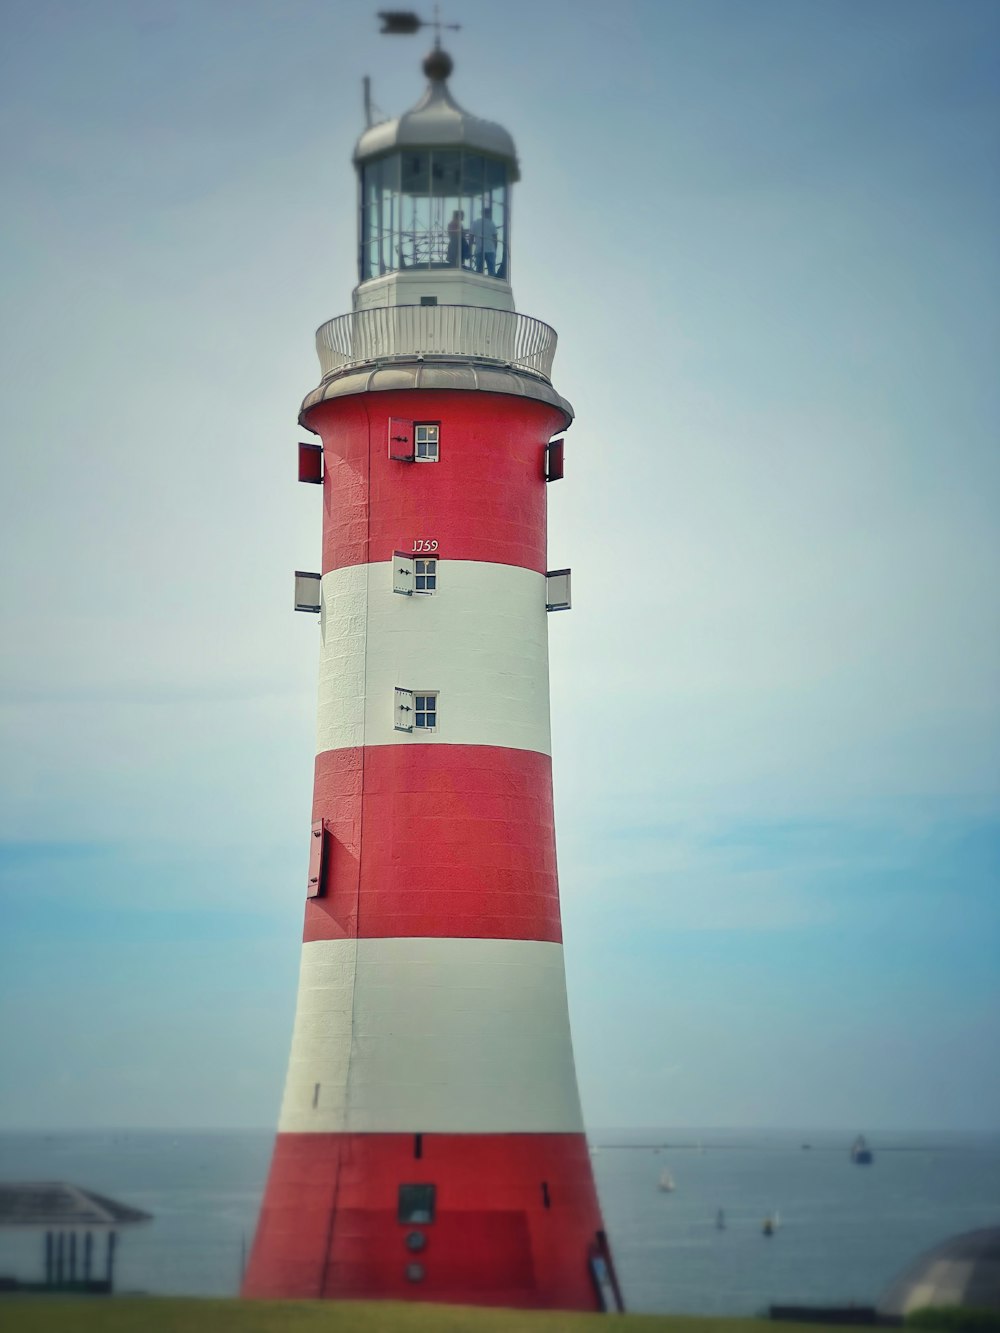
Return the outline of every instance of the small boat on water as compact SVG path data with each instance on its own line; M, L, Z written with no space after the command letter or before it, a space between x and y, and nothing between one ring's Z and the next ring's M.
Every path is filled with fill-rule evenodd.
M763 1220L762 1227L762 1234L767 1237L772 1237L776 1229L773 1218L769 1216Z
M663 1192L673 1192L676 1188L675 1183L669 1171L664 1171L659 1178L659 1189Z
M717 1211L715 1226L717 1230L721 1230L725 1229L726 1225L724 1210L720 1207Z
M862 1165L868 1165L873 1163L873 1154L866 1141L863 1135L859 1135L852 1145L850 1152L851 1161L855 1164Z

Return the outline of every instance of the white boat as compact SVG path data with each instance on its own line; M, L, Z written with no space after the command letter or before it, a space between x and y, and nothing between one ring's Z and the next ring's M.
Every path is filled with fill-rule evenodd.
M673 1192L676 1188L675 1183L669 1171L664 1171L659 1178L659 1189L664 1192Z

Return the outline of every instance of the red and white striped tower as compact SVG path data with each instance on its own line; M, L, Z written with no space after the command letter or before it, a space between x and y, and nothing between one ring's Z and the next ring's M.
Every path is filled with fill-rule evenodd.
M465 114L448 93L451 59L438 48L424 63L430 86L411 113L366 128L355 151L360 187L360 277L351 314L329 321L317 334L323 382L304 402L301 420L323 443L300 447L300 475L324 484L323 573L298 577L297 605L321 611L321 654L312 846L297 1013L279 1130L243 1294L254 1297L415 1299L511 1306L598 1309L619 1303L582 1124L567 1012L555 854L548 695L547 610L568 604L568 571L546 572L546 481L562 474L560 440L573 412L549 382L555 332L515 311L510 285L510 194L519 172L512 139L501 127Z

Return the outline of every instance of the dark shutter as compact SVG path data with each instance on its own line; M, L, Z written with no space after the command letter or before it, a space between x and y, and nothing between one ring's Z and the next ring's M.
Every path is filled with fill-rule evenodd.
M325 841L323 820L312 823L311 835L307 892L307 897L311 898L321 896L325 893L324 874L324 853Z
M546 447L544 453L544 481L549 482L564 478L564 439L560 438L550 442Z
M321 445L305 442L298 442L298 481L316 484L322 483L323 477L323 453Z
M546 572L546 610L551 611L571 608L571 570L567 569Z
M318 613L321 608L321 574L312 572L295 571L295 610Z

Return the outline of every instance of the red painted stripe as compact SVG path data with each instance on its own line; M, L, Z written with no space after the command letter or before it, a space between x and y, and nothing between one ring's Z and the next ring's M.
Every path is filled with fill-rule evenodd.
M561 941L550 757L537 752L496 747L414 744L329 750L317 755L313 819L326 821L326 895L307 900L304 939L404 937L460 937Z
M404 1299L528 1308L598 1309L587 1261L603 1225L584 1135L423 1135L418 1160L413 1135L278 1135L255 1239L243 1287L243 1296L270 1299ZM398 1221L398 1191L402 1184L434 1184L437 1209L432 1223L420 1225ZM424 1238L424 1249L409 1251L405 1240L416 1231ZM417 1262L425 1272L418 1282L407 1278L407 1265Z
M317 405L307 413L306 424L323 438L325 458L323 572L350 565L390 560L395 550L410 551L416 541L438 541L441 558L517 565L543 572L546 568L546 486L542 476L544 447L552 434L563 426L562 412L538 401L478 392L411 390L347 396ZM439 463L408 463L389 460L388 425L391 418L441 423Z

